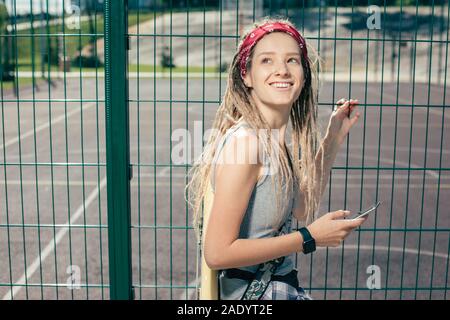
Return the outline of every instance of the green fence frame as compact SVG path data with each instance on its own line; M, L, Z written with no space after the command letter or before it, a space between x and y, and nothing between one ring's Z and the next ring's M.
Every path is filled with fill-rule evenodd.
M130 183L132 171L129 158L129 129L127 68L128 64L127 9L127 1L118 1L106 0L105 5L105 54L106 126L107 156L108 198L108 222L110 293L111 299L133 299L132 278L131 249L130 192Z

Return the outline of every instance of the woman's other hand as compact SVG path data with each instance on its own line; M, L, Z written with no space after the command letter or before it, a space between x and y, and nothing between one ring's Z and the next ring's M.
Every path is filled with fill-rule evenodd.
M357 99L353 100L354 99L347 100L343 98L337 101L336 106L334 110L331 115L326 135L333 140L335 140L340 146L347 135L349 131L358 120L360 116L360 112L357 109L359 103ZM352 118L351 116L355 110L355 114Z
M334 212L330 212L317 219L307 227L312 236L315 240L317 246L327 247L329 246L334 247L339 246L342 242L350 233L352 231L366 221L367 216L363 218L344 220L349 215L351 211L339 210Z

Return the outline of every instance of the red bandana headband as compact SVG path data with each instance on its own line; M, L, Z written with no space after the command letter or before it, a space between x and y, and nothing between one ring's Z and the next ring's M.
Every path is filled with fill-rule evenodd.
M274 23L267 23L254 29L253 31L249 33L243 42L239 49L240 69L241 76L243 79L247 71L246 66L252 47L263 37L267 34L276 31L284 32L288 34L294 38L297 42L302 52L303 58L307 60L307 49L306 44L304 39L297 30L293 27L284 23L276 22Z

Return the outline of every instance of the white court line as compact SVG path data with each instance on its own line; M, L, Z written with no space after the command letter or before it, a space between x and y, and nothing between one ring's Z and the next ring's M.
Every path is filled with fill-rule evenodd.
M438 116L442 116L442 112L435 110L434 111L434 107L432 107L428 109L430 113ZM405 104L410 104L413 102L405 99L406 98L398 97L398 98L398 102L402 102ZM397 96L395 95L384 92L383 93L383 99L386 95L387 96L394 99L395 102L397 100ZM425 112L426 108L427 107L412 107L409 109L416 109L415 112L419 111L420 110L424 112ZM450 119L450 114L449 112L445 112L443 116ZM430 128L430 123L429 126Z
M41 264L50 254L62 239L69 230L68 226L76 223L76 222L81 216L93 201L97 199L98 192L103 189L106 184L106 176L101 181L99 186L93 190L84 203L80 205L73 216L71 217L70 222L71 223L67 222L64 228L60 229L53 239L49 241L45 248L41 252L40 254L27 269L25 273L21 277L13 286L13 289L4 295L3 300L11 300L24 286L16 286L19 285L25 284L25 281L30 279L30 278L37 270Z
M419 254L419 250L417 249L407 248L391 246L392 247L378 245L374 246L368 245L359 245L360 250L373 250L397 252L404 253ZM428 250L420 250L420 254L427 255L425 256L437 257L445 259L449 259L449 255L445 253L435 252L433 255L433 252ZM344 245L344 248L347 249L358 250L358 245ZM328 247L328 249L337 250L342 250L342 245L337 247ZM319 247L318 250L326 250L326 247Z
M167 168L162 169L160 173L157 175L160 177L170 176L171 175L166 175L167 172L169 172L169 167L165 167ZM142 178L142 175L141 176Z
M356 154L349 154L349 156L353 158L357 158L361 159L362 158L367 159L378 160L378 158L373 156L362 155ZM439 173L433 170L425 170L425 174L426 173L435 178L439 178ZM380 157L380 162L384 162L389 164L393 164L394 160L393 159ZM406 162L399 160L395 159L395 164L400 164L405 166L405 168L408 168L408 162ZM424 167L417 165L411 161L410 168L417 168L419 169ZM442 178L442 173L441 175L441 180Z
M405 248L392 246L391 247L376 245L377 246L363 245L344 245L344 249L357 250L363 250L372 251L370 250L379 251L397 252L404 253L402 252L413 254L420 254L418 249ZM450 257L447 253L434 252L427 250L421 250L420 253L422 255L447 259ZM191 291L188 295L188 301L193 299L192 295L195 294L196 289L187 289L179 296L179 300L185 300L186 290ZM316 251L323 251L328 249L331 250L337 250L342 251L342 245L337 247L318 247ZM194 285L200 280L198 279L189 283L189 287Z
M20 137L16 137L9 140L4 144L6 145L0 145L0 149L2 149L6 148L11 145L30 136L32 136L36 131L36 133L41 131L49 127L51 125L50 124L47 120L47 122L37 127L36 130L32 129L28 130L25 134L24 132ZM65 119L66 119L66 115L64 114L60 116L59 116L51 121L52 126L53 125ZM79 108L76 109L71 111L67 113L67 119L74 115L75 114L80 112ZM86 103L83 107L83 111L84 111L97 104L94 102L89 102L91 103Z

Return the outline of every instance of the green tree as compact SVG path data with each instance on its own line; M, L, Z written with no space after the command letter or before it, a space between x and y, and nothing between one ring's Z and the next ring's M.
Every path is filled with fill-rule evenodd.
M0 1L0 33L3 35L8 22L9 17L6 6L3 1Z
M8 33L7 27L9 20L9 15L4 1L0 1L0 34L2 37L0 39L0 80L10 80L11 78L10 72L12 71L13 67L10 63L10 56L9 58L10 49L9 42L10 38L3 36Z

